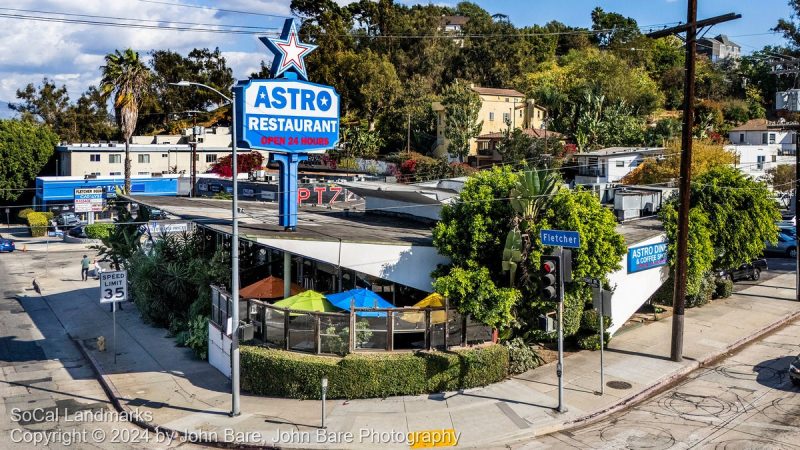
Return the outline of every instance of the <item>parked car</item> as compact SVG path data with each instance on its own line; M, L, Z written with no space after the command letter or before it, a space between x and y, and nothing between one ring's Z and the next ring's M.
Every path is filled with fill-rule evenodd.
M150 212L150 218L154 220L163 220L168 219L167 214L163 211L159 209L151 209Z
M745 280L747 279L752 280L759 280L761 272L768 269L767 261L764 259L757 259L750 263L744 264L737 268L733 269L721 270L716 273L719 278L727 278L732 281Z
M85 225L78 225L67 232L68 235L75 238L88 239L88 236L85 231Z
M777 243L774 245L768 243L765 248L765 252L779 254L792 258L796 258L797 254L797 247L795 238L783 232L779 232L778 236Z
M796 386L800 387L800 354L789 364L789 375L791 380Z
M1 234L0 237L0 252L13 252L15 249L15 244L13 240L6 238L4 238Z
M56 219L57 225L62 226L75 226L80 224L81 222L77 215L72 212L66 212L59 215Z

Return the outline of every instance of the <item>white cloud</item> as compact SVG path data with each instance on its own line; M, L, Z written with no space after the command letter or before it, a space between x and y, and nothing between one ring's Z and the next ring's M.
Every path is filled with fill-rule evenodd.
M269 52L251 36L243 35L94 26L81 24L34 21L6 18L0 18L0 89L0 100L16 101L15 91L30 83L39 84L44 76L67 86L70 96L74 101L89 85L98 83L100 76L99 67L104 64L103 57L117 49L132 48L148 61L148 51L155 49L170 49L185 54L193 48L220 47L237 77L245 77L258 68L260 60L270 60ZM209 10L126 0L18 0L12 7L21 9L128 18L140 20L163 21L178 26L173 22L188 22L208 24L237 24L270 28L279 26L282 22L280 18L274 18L215 12ZM211 2L217 8L251 11L268 14L289 15L289 0L231 0ZM18 12L15 14L38 15L42 14ZM157 22L139 22L156 25Z

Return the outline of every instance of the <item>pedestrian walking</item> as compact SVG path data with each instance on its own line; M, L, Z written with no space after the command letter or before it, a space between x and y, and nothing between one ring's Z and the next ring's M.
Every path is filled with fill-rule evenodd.
M88 275L91 262L90 261L87 255L83 255L83 259L81 261L81 272L83 282L88 280Z

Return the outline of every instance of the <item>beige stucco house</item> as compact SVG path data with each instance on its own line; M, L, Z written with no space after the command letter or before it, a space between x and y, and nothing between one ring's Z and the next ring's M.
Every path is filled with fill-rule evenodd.
M536 105L534 100L525 98L523 94L513 89L489 88L471 85L471 89L479 95L481 103L478 120L483 122L480 135L500 132L509 129L541 129L546 115L546 109L541 106ZM432 106L434 111L437 115L437 130L434 151L435 156L443 157L447 155L448 140L445 138L446 114L444 106L439 102L434 102ZM478 151L477 139L472 139L470 145L470 155L475 155Z

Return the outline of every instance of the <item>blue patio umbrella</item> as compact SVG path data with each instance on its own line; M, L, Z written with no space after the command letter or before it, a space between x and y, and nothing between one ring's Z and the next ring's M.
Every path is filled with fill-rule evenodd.
M368 289L358 288L339 293L326 295L326 298L335 306L344 310L350 310L351 303L354 303L356 308L394 308L395 306L382 298L377 294ZM386 317L386 312L362 312L355 313L359 316L366 317Z

